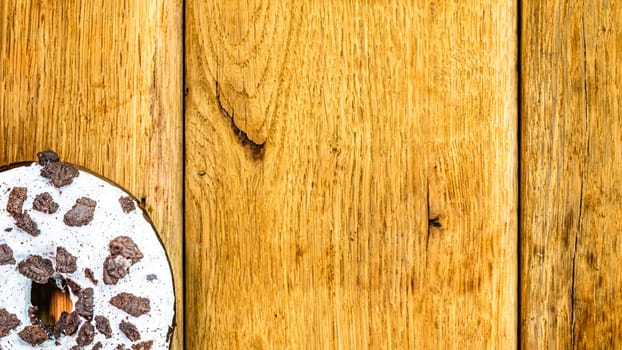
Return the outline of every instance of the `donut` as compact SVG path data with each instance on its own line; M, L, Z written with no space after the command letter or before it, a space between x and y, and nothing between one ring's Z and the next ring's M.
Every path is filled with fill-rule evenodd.
M0 350L36 348L146 350L169 349L174 327L175 297L171 267L165 250L147 214L134 197L117 185L83 168L63 161L52 150L38 153L38 161L13 164L0 168ZM67 297L67 307L54 319L45 321L42 311L49 308L49 293L59 293Z

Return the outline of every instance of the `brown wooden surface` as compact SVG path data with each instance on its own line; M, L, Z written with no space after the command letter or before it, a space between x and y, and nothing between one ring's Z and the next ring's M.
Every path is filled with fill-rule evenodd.
M619 99L622 82L622 6L617 2L580 2L557 0L522 3L521 106L516 100L516 4L482 0L460 3L405 3L398 1L317 1L298 2L186 1L186 38L182 38L182 1L88 1L54 2L17 0L0 2L0 164L34 158L36 152L46 147L119 183L144 201L172 259L178 296L178 326L173 349L182 349L182 218L186 218L187 348L516 348L619 348L622 282L616 272L622 245L618 243L622 145ZM517 110L521 109L521 285L517 280ZM184 40L186 47L186 178L182 180L182 62ZM182 213L182 183L185 179L186 213ZM518 285L522 309L517 312Z
M523 1L522 49L521 202L522 211L521 254L521 345L526 349L619 349L622 345L622 281L620 274L622 215L622 126L620 101L622 97L622 4L618 1Z
M187 321L188 327L187 346L191 349L367 348L374 349L514 349L517 343L517 156L516 5L511 2L483 1L408 4L403 2L321 1L290 2L186 1L186 270Z
M85 166L115 181L143 200L169 254L176 280L178 330L175 335L173 349L183 350L182 265L182 94L182 12L181 1L45 1L9 0L0 2L0 164L35 159L37 151L52 147L68 161Z

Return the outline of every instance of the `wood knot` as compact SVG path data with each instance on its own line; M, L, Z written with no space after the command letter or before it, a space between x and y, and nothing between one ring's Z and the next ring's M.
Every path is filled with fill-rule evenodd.
M440 222L440 218L441 217L437 216L428 219L428 226L432 227L441 228L442 226L442 224Z

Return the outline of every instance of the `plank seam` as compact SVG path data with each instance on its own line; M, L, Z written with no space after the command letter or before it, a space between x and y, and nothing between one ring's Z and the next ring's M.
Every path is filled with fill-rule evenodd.
M182 282L183 286L182 301L183 314L182 335L181 339L182 349L185 349L187 333L187 319L186 280L186 266L185 262L186 256L186 224L185 220L186 210L186 147L186 98L187 94L186 81L186 7L186 0L181 0L181 46L181 92L181 126L182 140L181 145L182 167L181 171L182 181L181 205L182 211L182 215L181 219L182 223Z
M522 27L523 21L522 0L517 0L516 4L517 18L516 24L517 46L516 68L517 80L517 121L516 125L517 141L517 197L517 246L516 250L517 258L517 285L516 330L517 334L516 343L516 349L522 349L522 295L521 291L522 287L522 243L522 194L521 189L523 185L521 176L522 160L522 90L523 86L522 79Z

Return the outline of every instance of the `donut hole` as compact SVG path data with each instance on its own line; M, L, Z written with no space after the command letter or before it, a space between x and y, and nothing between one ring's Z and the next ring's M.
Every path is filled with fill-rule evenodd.
M37 318L49 325L55 325L61 314L63 312L71 313L73 309L73 304L62 277L51 277L46 284L40 284L32 281L31 298L31 305L38 307Z

